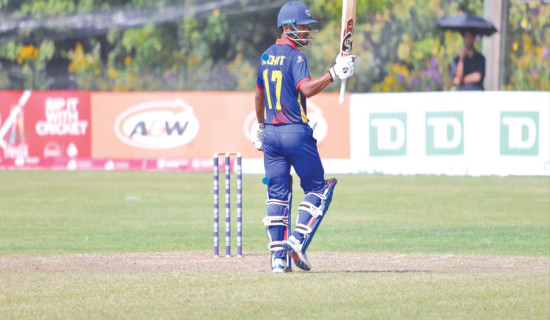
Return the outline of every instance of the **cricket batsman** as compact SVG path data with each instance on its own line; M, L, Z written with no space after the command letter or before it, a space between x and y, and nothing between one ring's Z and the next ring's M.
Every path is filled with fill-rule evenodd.
M311 266L306 254L307 248L329 206L337 179L325 180L323 168L312 129L308 124L306 99L320 92L337 79L347 79L353 75L355 56L337 56L335 65L319 78L311 79L306 57L300 48L313 46L317 30L312 30L311 26L317 24L307 6L299 1L291 1L282 6L278 15L277 26L281 33L281 37L262 54L257 76L255 98L255 107L258 124L253 143L256 148L264 152L264 164L268 198L266 204L267 216L263 219L269 242L268 247L271 252L271 268L274 273L281 273L291 271L290 257L299 269L310 270ZM300 185L304 192L305 196L299 207L295 231L290 235L288 234L290 202L290 172L292 166L300 179Z

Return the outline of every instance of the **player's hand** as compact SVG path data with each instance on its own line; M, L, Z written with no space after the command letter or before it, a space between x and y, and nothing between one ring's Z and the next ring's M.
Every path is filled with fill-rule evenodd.
M348 63L356 60L356 55L347 55L337 54L335 61L336 64L341 63Z
M263 151L263 144L264 134L265 124L263 123L257 123L255 126L252 138L254 147L259 151Z
M329 73L333 81L337 78L343 80L348 78L352 76L354 72L354 68L355 60L356 56L354 55L341 56L339 53L336 58L336 63L333 68L329 69Z

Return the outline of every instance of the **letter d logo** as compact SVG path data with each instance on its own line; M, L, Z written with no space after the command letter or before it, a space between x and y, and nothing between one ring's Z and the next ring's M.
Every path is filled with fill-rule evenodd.
M539 112L535 111L502 111L500 119L500 155L513 155L538 156L539 150Z
M407 113L371 113L370 116L369 130L370 138L370 156L405 156L407 153Z
M464 130L463 111L457 111L455 112L426 112L426 155L464 155Z

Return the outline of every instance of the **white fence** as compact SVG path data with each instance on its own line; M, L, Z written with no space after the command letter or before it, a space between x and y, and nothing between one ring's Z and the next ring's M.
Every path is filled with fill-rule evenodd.
M350 142L351 158L348 172L358 172L392 174L433 174L456 175L549 175L550 171L550 92L436 92L430 93L358 94L351 95L350 110Z

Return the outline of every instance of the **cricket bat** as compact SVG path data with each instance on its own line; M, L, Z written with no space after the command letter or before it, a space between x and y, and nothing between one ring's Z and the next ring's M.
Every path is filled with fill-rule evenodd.
M345 56L350 55L352 50L354 28L356 15L357 0L343 0L342 11L342 21L340 49L340 55ZM341 84L339 100L340 104L344 103L345 98L346 84L346 79L341 80Z

